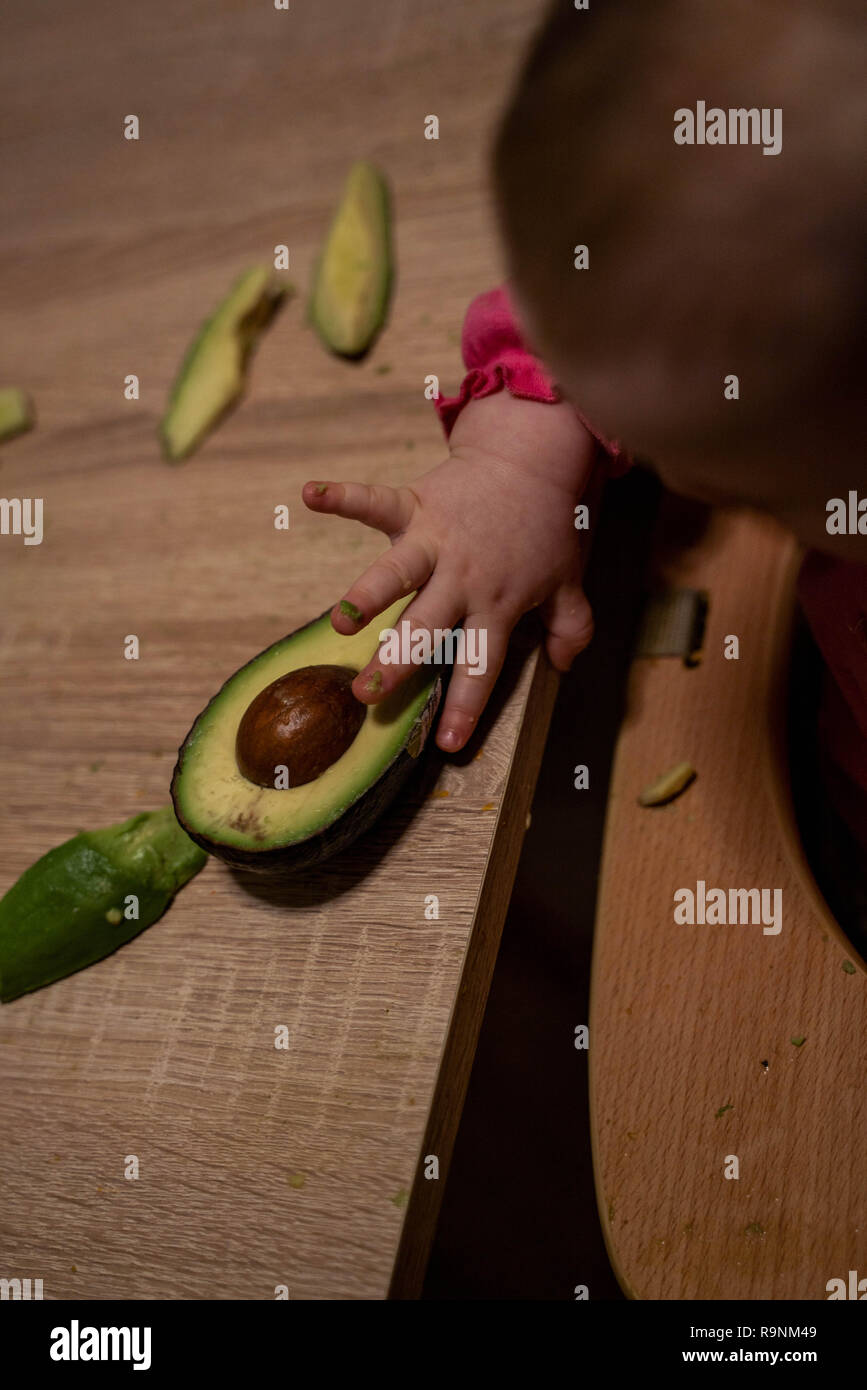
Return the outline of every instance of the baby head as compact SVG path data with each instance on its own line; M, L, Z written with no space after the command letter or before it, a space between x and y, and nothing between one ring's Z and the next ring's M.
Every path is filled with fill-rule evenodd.
M790 525L803 542L852 559L865 560L865 536L828 534L829 500L854 490L867 499L867 464L859 447L864 423L863 351L865 290L862 193L867 109L861 0L653 0L592 0L588 10L557 0L532 49L495 140L495 186L514 297L532 345L561 385L596 425L655 466L671 489L713 501L735 501L768 509Z

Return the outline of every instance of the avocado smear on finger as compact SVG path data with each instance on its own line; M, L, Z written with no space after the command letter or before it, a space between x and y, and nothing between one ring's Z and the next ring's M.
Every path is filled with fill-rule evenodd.
M0 1000L6 1002L62 978L107 956L160 918L178 890L203 868L208 856L181 829L170 805L157 811L141 813L124 822L94 831L83 832L53 849L30 866L0 900Z
M381 630L393 627L412 595L398 601L349 637L335 632L330 620L331 610L269 647L231 676L197 719L180 750L171 787L178 820L199 845L231 864L278 875L314 865L343 850L376 821L416 766L435 719L449 668L424 665L376 705L357 701L349 688L354 677L376 655Z

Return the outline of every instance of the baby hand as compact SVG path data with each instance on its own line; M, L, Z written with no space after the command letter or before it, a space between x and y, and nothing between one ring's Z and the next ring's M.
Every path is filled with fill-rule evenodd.
M554 667L565 671L593 634L592 614L581 583L584 559L573 515L592 474L597 445L567 403L552 404L524 401L502 392L467 403L452 429L449 457L410 486L395 488L350 482L306 483L301 496L309 509L355 519L386 533L392 546L361 574L341 600L361 612L356 622L336 604L331 619L336 630L349 636L401 597L417 591L400 618L410 620L412 631L450 629L463 620L465 631L486 631L487 667L481 674L467 661L455 664L438 728L437 745L447 751L458 751L469 739L501 670L511 630L525 611L539 605L547 633L545 647ZM353 693L365 703L378 703L418 667L381 662L378 652L353 682Z

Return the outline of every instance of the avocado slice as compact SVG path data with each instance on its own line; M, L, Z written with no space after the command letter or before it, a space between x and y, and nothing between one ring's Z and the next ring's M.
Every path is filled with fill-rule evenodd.
M204 866L208 859L180 827L170 805L157 811L141 813L122 823L79 834L46 853L23 873L0 901L0 1000L5 1002L39 988L104 958L161 917L177 891Z
M35 420L35 415L32 400L25 391L16 387L0 388L0 442L11 439L31 429Z
M189 456L239 397L245 385L246 370L253 347L291 287L275 283L270 267L261 265L248 270L237 280L211 317L203 324L187 352L174 385L160 429L164 451L170 460L177 461Z
M392 278L389 201L387 184L381 172L368 162L358 161L349 171L341 200L316 268L308 314L324 344L334 353L346 357L359 357L367 351L385 321Z
M311 866L344 849L379 817L416 765L438 710L448 668L424 665L381 703L363 707L363 720L347 748L314 779L295 786L264 786L249 780L238 770L237 741L243 718L264 690L290 673L319 666L361 670L376 652L382 629L395 626L409 599L401 599L354 635L345 636L333 631L330 610L263 651L229 678L195 722L179 752L171 789L177 818L196 843L228 863L268 873L281 873Z

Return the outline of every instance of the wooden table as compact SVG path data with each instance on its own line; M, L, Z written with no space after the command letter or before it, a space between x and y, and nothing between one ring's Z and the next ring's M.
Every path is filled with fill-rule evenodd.
M298 500L303 480L324 475L400 484L434 464L444 447L422 383L433 371L451 391L460 376L458 334L466 303L501 274L484 179L489 131L539 7L527 0L444 1L433 9L396 0L335 0L278 11L266 0L156 0L138 8L91 0L72 7L20 1L7 8L0 65L5 195L0 237L0 383L26 386L37 400L38 429L2 449L2 495L44 498L44 543L2 536L2 890L36 857L68 836L165 803L176 749L197 712L226 677L252 654L329 606L383 543L359 525L308 515ZM408 797L341 862L269 891L211 862L158 925L97 967L0 1009L0 1276L42 1277L46 1298L266 1298L380 1298L418 1293L556 686L529 633L518 638L491 717L465 756L431 763ZM349 163L362 155L381 164L395 188L398 285L389 327L366 363L354 367L327 357L302 318L311 266ZM155 429L190 334L244 267L270 257L279 242L290 246L290 274L301 290L261 343L244 404L185 466L162 462ZM438 1155L440 1179L417 1177L419 1156ZM290 531L273 529L273 508L290 506ZM439 142L422 138L427 114L440 116ZM123 139L125 115L139 115L140 140ZM139 636L140 660L123 659L125 636ZM140 377L140 400L124 399L126 375ZM274 1049L277 1026L289 1027L290 1050ZM427 894L439 897L439 920L425 919ZM124 1177L129 1155L139 1158L139 1178Z

